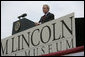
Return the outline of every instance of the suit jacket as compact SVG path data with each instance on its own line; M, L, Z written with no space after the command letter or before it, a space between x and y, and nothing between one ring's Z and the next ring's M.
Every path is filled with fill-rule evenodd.
M40 24L40 22L43 23L47 22L54 19L54 14L53 14L49 12L47 15L42 16L39 22Z

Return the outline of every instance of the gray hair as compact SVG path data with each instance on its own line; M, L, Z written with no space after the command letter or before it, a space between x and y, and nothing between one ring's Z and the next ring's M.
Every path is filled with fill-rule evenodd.
M49 11L50 7L46 4L44 4L43 7L46 6L48 9Z

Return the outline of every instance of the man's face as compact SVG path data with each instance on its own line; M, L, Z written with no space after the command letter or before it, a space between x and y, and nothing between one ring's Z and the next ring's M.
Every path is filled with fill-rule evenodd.
M43 6L43 11L45 14L49 11L47 7L48 6Z

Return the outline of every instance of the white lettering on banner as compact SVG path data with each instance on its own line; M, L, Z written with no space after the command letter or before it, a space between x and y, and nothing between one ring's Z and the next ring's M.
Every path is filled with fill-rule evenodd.
M50 21L35 27L29 29L16 34L9 37L1 40L1 55L4 56L36 56L44 54L46 54L59 51L64 50L71 48L72 48L76 47L75 32L75 24L74 13L70 13L72 14L69 14L58 19Z

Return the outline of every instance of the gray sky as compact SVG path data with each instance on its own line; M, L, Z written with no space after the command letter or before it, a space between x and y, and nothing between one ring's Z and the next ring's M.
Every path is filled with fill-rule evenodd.
M42 8L43 4L48 4L50 7L50 12L54 14L55 15L55 19L56 19L67 14L74 12L75 13L75 17L84 17L84 1L1 1L1 39L5 38L9 36L11 36L12 32L12 30L13 22L18 20L18 18L17 17L22 14L25 13L27 13L27 17L25 17L35 22L37 22L41 19L39 18L44 15L42 11Z

